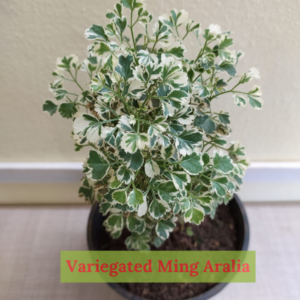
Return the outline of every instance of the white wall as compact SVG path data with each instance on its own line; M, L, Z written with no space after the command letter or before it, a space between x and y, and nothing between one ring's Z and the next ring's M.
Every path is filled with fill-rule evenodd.
M92 24L104 24L106 12L113 6L114 0L74 0L70 1L54 0L11 0L0 2L0 35L1 39L0 52L0 88L1 92L0 129L0 161L82 161L86 154L73 152L73 142L70 136L71 123L56 116L51 118L41 111L42 104L47 98L51 100L51 95L48 91L48 83L52 81L51 73L54 69L56 58L68 54L75 53L84 59L88 43L84 37L84 30ZM299 83L300 73L299 51L300 47L300 23L299 18L300 4L298 0L281 1L277 0L260 1L256 0L240 1L234 0L220 1L214 0L206 1L192 0L184 1L148 0L148 7L155 17L175 7L189 11L191 16L205 27L212 23L218 23L223 29L234 31L235 48L244 50L246 54L238 70L245 71L254 66L260 70L262 79L259 83L263 88L265 104L264 110L259 112L248 108L236 108L231 97L218 100L217 106L233 113L232 119L233 131L232 138L242 141L246 147L249 158L256 161L300 161L300 140L299 136L300 120L300 87ZM187 48L193 48L191 55L196 53L196 42L189 38Z

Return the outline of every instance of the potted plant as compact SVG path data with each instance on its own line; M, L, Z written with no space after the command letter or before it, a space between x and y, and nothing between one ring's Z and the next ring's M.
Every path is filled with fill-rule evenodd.
M42 109L52 115L58 111L63 118L72 119L76 151L90 146L89 155L83 167L84 177L78 194L94 204L89 223L89 249L106 249L117 240L116 249L147 250L157 248L163 249L171 233L187 240L198 249L202 249L198 237L203 221L214 222L205 215L215 217L218 205L230 203L229 217L221 217L235 228L236 250L247 250L248 240L247 221L241 204L234 194L241 184L243 175L248 165L244 157L244 148L237 142L229 143L226 139L230 132L230 118L227 112L213 112L211 104L216 98L220 98L225 94L232 93L236 105L243 106L248 102L254 109L261 109L262 103L260 87L255 87L248 92L241 90L240 86L260 76L254 67L239 77L236 73L236 66L243 52L231 50L233 42L229 32L223 32L218 25L210 25L208 29L202 30L200 24L190 20L187 12L174 10L168 15L162 15L154 25L149 26L153 16L146 10L144 0L121 0L107 16L108 20L107 26L92 25L85 33L88 40L92 42L88 49L88 58L81 63L74 54L57 60L57 70L52 73L58 79L49 86L57 102L47 100ZM185 37L192 34L199 42L198 55L192 59L186 57ZM138 294L135 298L121 286L113 285L122 294L133 299L168 299L157 295ZM68 91L62 84L66 81L75 83L77 90ZM199 295L195 292L177 296L171 299L184 299ZM80 83L77 74L82 71L86 73L87 83ZM136 27L139 23L144 28L136 36ZM225 285L220 284L211 289L217 292ZM199 299L207 299L212 293L206 292ZM101 231L103 225L110 236ZM220 225L219 232L226 226ZM167 247L170 251L174 244ZM206 232L210 234L209 227Z

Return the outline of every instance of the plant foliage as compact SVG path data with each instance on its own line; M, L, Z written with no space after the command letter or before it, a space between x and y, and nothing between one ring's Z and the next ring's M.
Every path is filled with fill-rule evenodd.
M158 247L168 238L178 218L199 225L207 214L213 216L218 205L229 201L240 186L247 164L243 147L238 143L228 143L226 139L230 132L230 118L227 112L212 112L211 101L228 93L233 94L235 104L242 107L248 103L255 109L261 109L262 103L260 87L255 87L248 92L241 91L240 86L259 76L258 71L253 68L238 77L235 67L243 53L231 49L233 42L229 32L222 32L218 25L211 25L202 32L200 24L190 20L187 12L172 10L170 14L161 16L151 28L152 15L147 11L143 0L121 0L107 16L109 23L105 26L93 25L85 31L87 39L92 42L89 48L88 58L81 63L75 55L67 56L57 60L57 70L52 73L58 79L49 86L56 101L47 100L42 109L52 115L58 112L64 118L73 119L73 136L76 142L76 152L86 146L92 148L82 170L85 174L79 192L87 201L98 201L102 213L108 216L105 222L106 228L113 238L118 238L125 227L133 234L126 239L127 249L148 250L151 243ZM194 60L186 59L185 38L191 34L203 44ZM78 71L84 71L88 76L87 84L78 83ZM73 81L79 90L70 92L64 86L65 81ZM143 25L143 32L135 36L134 29L139 24ZM185 30L185 34L182 38L178 32Z

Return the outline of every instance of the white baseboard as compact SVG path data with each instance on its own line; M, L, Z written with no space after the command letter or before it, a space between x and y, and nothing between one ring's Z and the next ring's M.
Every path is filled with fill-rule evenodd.
M300 201L300 162L253 162L249 167L244 178L244 183L239 192L240 197L245 201Z
M77 197L77 191L82 175L82 163L76 162L40 163L14 163L0 163L0 204L21 203L83 203L83 199ZM300 201L300 162L253 162L249 168L245 176L243 185L239 194L243 201Z

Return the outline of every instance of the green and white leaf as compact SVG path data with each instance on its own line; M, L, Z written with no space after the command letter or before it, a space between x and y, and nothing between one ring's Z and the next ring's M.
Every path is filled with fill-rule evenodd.
M187 155L183 157L179 164L188 174L192 175L196 175L203 171L203 163L199 154L193 153L191 155Z
M129 215L126 220L126 225L127 227L130 232L135 232L141 234L145 231L146 227L146 224L145 219L140 218L135 216Z
M202 159L205 167L206 166L210 163L210 157L208 153L204 153L202 156Z
M195 120L194 125L202 129L208 134L212 134L216 129L216 125L215 123L209 115L204 115L202 116L198 116Z
M148 135L147 134L129 133L125 133L122 138L120 146L124 149L124 151L132 154L139 150L144 150L145 148L150 146L150 139Z
M153 64L157 64L158 63L158 59L156 55L148 52L147 50L140 50L139 52L138 50L137 56L139 60L139 64L147 66L145 65L147 65L151 63Z
M223 113L218 115L219 119L222 124L226 125L230 124L229 114L227 113Z
M185 190L186 185L189 183L190 183L191 179L189 175L187 173L179 171L165 171L164 174L166 176L170 179L172 180L174 185L177 190Z
M186 131L186 130L179 135L175 136L174 134L173 136L175 141L175 145L180 154L184 156L192 154L193 151L196 146L199 146L202 140L202 133L194 129L195 130L190 130Z
M131 183L131 182L134 178L134 173L131 169L127 169L124 165L121 165L116 172L118 181L123 182L127 185Z
M174 202L174 195L177 191L177 190L173 182L171 181L159 181L159 185L154 189L157 191L160 198L162 200L168 203L170 203Z
M222 177L220 178L216 178L212 179L212 188L216 193L219 197L225 197L227 193L227 186L228 181L226 177Z
M234 103L238 106L245 106L247 102L248 101L244 98L245 97L238 94L233 94L234 99Z
M90 88L91 88L93 92L97 92L103 89L103 87L105 83L105 79L103 75L101 74L97 74L94 78L93 77L91 81Z
M149 235L142 235L137 233L133 233L131 236L127 237L126 241L125 239L125 244L128 250L136 250L145 251L150 250L150 246L149 243L151 239Z
M106 35L104 30L102 26L96 25L92 25L91 27L86 30L85 34L87 39L91 40L98 39L106 41L109 41L107 35Z
M132 126L133 124L133 120L131 120L129 116L122 115L119 120L118 126L122 131L129 132L133 132L134 130Z
M224 61L220 65L216 65L216 69L219 71L223 71L227 72L230 76L234 76L236 75L236 71L235 67L232 63Z
M150 178L155 178L153 177L160 174L160 169L156 162L152 159L150 159L146 162L145 167L145 171L146 175Z
M131 65L133 61L133 57L130 55L129 55L126 57L125 58L122 54L120 57L119 55L119 63L117 67L116 66L115 71L121 75L124 79L124 80L126 83L128 79L133 77L133 72L131 68Z
M143 198L143 194L141 190L134 188L130 193L128 197L128 205L132 207L136 210L137 209L139 205L143 204L144 200Z
M174 59L172 56L167 57L163 54L161 57L161 65L163 68L162 72L161 77L164 83L169 85L175 88L180 86L184 86L188 85L188 77L186 73L182 70L182 64Z
M107 224L109 227L113 227L115 229L122 229L124 225L124 222L123 217L124 216L120 215L113 214L111 215L107 218Z
M219 155L219 153L216 153L213 159L214 169L224 174L228 174L230 172L234 169L234 166L231 159L227 156L226 155L222 156Z
M152 244L157 248L159 248L165 241L165 240L158 237L156 233L153 239Z
M101 43L94 46L94 53L100 56L106 53L110 53L111 51L110 46L105 43L101 42Z
M60 115L64 118L70 119L71 118L76 114L78 110L77 111L76 103L64 103L59 106L59 111Z
M57 109L58 106L51 101L49 100L47 100L43 105L43 111L48 112L51 117L54 113L56 113Z
M78 59L78 57L74 55L69 55L71 56L65 56L62 58L58 58L56 63L59 70L63 70L67 71L71 69L71 67L73 67L77 68L79 64ZM56 74L57 75L58 75L57 71ZM60 81L56 82L59 83L59 82Z
M187 222L193 223L197 225L198 225L204 220L205 212L202 206L201 207L198 203L194 203L190 206L192 207L186 211L184 215L184 221Z
M119 188L122 184L123 183L117 180L115 180L111 182L110 185L111 189L115 189Z
M100 208L100 212L105 216L109 213L112 207L112 204L106 201L102 201L99 206Z
M140 217L144 216L147 212L148 207L147 202L147 198L145 194L143 197L143 203L138 206L138 208L137 213L139 217Z
M84 197L86 201L91 201L89 202L93 203L95 196L94 190L92 185L90 183L87 177L84 177L83 181L82 179L82 186L80 187L78 192L80 197Z
M117 18L116 17L115 22L121 33L122 34L126 28L127 22L127 20L125 16L121 17L123 18Z
M142 155L140 150L138 150L134 153L133 154L125 152L122 148L119 152L119 156L123 159L127 166L129 168L135 171L139 170L142 165L143 165L144 161L143 155Z
M149 211L150 215L152 218L157 220L164 216L165 214L171 210L171 208L169 204L165 201L162 200L158 198L154 198L151 203L149 207Z
M186 51L186 49L184 45L178 42L174 43L164 49L164 53L168 56L168 55L172 55L178 58L184 58L184 54Z
M107 175L110 168L110 165L103 153L99 152L100 151L91 150L89 153L89 157L87 161L88 167L90 168L91 172L91 178L94 180L100 180L104 178Z
M99 141L101 133L102 125L102 124L95 116L88 114L82 114L82 115L75 119L73 125L73 132L78 135L80 135L87 138L88 141L92 143L96 143Z
M165 148L166 147L162 147L161 155L164 159L168 159L174 155L175 151L175 149L171 143L169 146Z
M170 234L176 226L177 217L173 217L172 219L168 220L164 220L158 221L156 225L155 230L159 238L163 239L164 240L168 239Z
M112 198L116 201L121 204L125 204L127 200L127 190L125 189L120 189L122 190L117 190L112 193Z
M258 87L256 88L254 88L254 90L249 92L248 97L250 105L254 108L260 110L262 108L263 102L262 98L261 97L261 93Z
M193 114L193 110L191 107L187 106L185 106L179 111L175 114L173 118L178 120L177 121L182 125L191 125L193 122L195 117ZM181 133L183 131L182 129Z
M109 231L111 235L114 239L116 239L121 235L124 225L124 223L123 216L118 214L112 214L104 221L104 225L107 231Z
M165 122L165 117L157 117L151 124L149 127L148 132L148 133L150 136L157 135L155 136L160 136L160 132L161 133L165 132L168 128L169 126L167 122Z
M189 199L187 198L182 198L184 199L180 199L179 204L180 210L184 212L185 212L190 209L191 205Z

